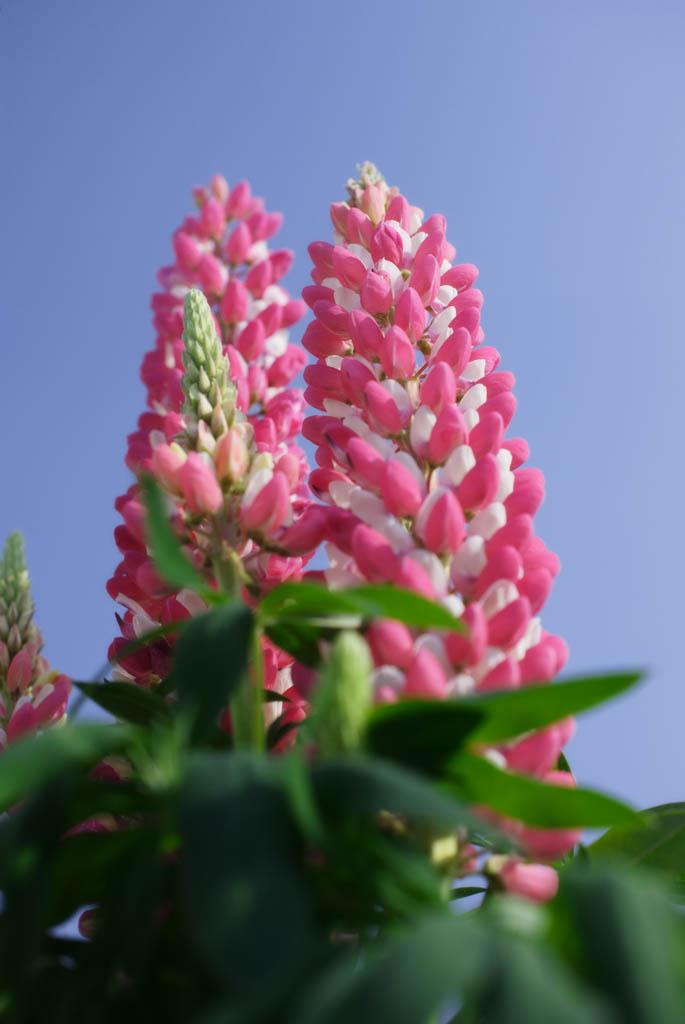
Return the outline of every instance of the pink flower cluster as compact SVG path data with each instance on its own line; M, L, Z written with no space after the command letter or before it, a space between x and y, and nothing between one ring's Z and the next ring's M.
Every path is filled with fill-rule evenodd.
M350 201L331 205L335 241L310 244L313 284L302 292L316 319L306 329L302 343L317 359L305 372L307 402L320 413L305 420L303 434L316 445L317 467L310 476L311 491L329 506L326 582L337 589L364 581L394 583L442 603L467 626L467 633L414 632L399 622L376 621L365 634L375 662L374 683L378 701L394 701L403 696L446 698L547 682L559 672L568 656L564 641L543 630L538 615L551 589L560 562L534 534L533 518L545 495L541 472L524 466L529 451L525 440L506 436L516 405L513 374L499 369L500 353L485 344L481 321L482 293L474 286L478 272L473 265L455 263L455 248L447 241L445 217L428 217L366 167L360 181L350 186ZM487 754L501 765L563 785L573 781L569 774L554 771L561 748L574 730L571 719ZM533 855L552 859L573 844L578 836L524 829L510 823Z
M291 299L279 282L293 262L289 250L269 251L267 240L280 228L281 215L266 212L245 181L231 189L220 175L208 187L194 190L198 213L186 219L172 238L177 262L158 273L162 289L151 298L157 336L154 347L143 359L141 375L147 390L148 410L140 417L137 430L129 437L127 464L134 473L153 472L175 502L177 527L197 566L212 581L215 575L217 551L208 549L207 516L211 517L214 542L239 555L247 597L253 598L283 579L297 578L321 535L324 515L311 501L306 485L307 465L294 440L301 430L304 407L301 391L287 386L304 364L306 353L289 342L287 329L304 314L304 302ZM114 502L124 521L115 529L115 540L123 557L107 587L110 595L127 609L119 621L122 633L109 652L114 656L126 642L160 624L199 612L204 605L191 591L174 592L159 579L147 551L138 483ZM189 411L187 351L184 342L184 301L191 292L204 294L225 366L214 368L228 379L227 405L207 410L208 394L194 397L203 407ZM121 674L147 686L159 680L168 668L170 645L162 640L126 658ZM197 385L211 388L213 381L202 382L202 368L196 368Z
M22 736L53 726L64 719L72 683L68 677L51 669L45 657L40 654L43 643L41 633L33 621L33 605L23 553L23 539L16 533L8 537L0 565L0 750Z

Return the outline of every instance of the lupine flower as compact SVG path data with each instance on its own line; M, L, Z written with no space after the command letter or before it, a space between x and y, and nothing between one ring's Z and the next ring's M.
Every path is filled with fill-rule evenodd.
M195 288L186 294L184 305L182 403L178 434L170 444L162 440L153 447L146 467L168 495L170 509L178 534L201 573L251 601L276 581L299 574L309 554L319 542L323 526L323 512L302 496L303 463L299 452L281 441L272 447L257 442L255 429L238 405L228 358L224 355L210 307L202 292ZM151 629L154 624L201 611L202 601L188 592L174 593L159 579L147 552L137 496L133 493L122 509L129 532L139 547L128 554L135 572L134 594L125 578L117 598L129 606L129 618L123 620L124 640L115 641L115 653L126 639ZM123 676L149 685L165 674L167 662L159 647L148 649L123 662ZM289 686L290 659L267 643L265 651L266 685ZM125 561L119 578L131 576Z
M7 537L0 565L0 749L24 735L55 725L65 718L71 683L68 677L50 669L49 663L40 653L43 643L41 634L33 620L34 609L21 534L14 532Z
M404 696L444 699L550 681L566 663L566 644L543 629L539 617L560 563L534 534L533 518L544 497L542 473L524 466L529 453L526 441L507 435L516 405L513 374L499 369L500 353L485 344L480 318L483 295L475 286L477 267L455 263L455 249L447 240L444 216L428 216L387 185L372 165L364 165L359 180L348 184L349 200L331 205L334 240L310 245L313 284L302 292L316 319L306 328L303 344L318 360L305 370L306 400L318 413L305 420L303 432L316 446L317 467L309 478L313 493L329 506L326 535L329 566L322 575L336 589L364 581L396 583L442 603L468 627L466 633L415 632L396 622L375 622L366 634L374 659L374 686L377 701L395 701ZM573 781L567 773L553 772L561 749L574 728L569 720L488 753L502 765L562 784ZM551 834L518 828L519 837L535 855L552 859L577 840L577 833Z
M202 534L202 517L221 517L224 548L244 559L244 580L255 594L286 578L297 578L321 534L321 515L312 505L306 485L307 463L294 441L301 428L304 405L300 390L286 387L304 364L306 353L288 341L288 328L303 315L305 304L291 298L279 283L293 261L289 250L269 251L267 241L279 228L282 216L268 213L245 181L230 189L221 175L213 177L210 187L193 190L199 213L186 219L173 237L176 263L158 272L162 290L152 297L156 343L144 359L141 372L149 405L129 439L127 463L134 473L151 472L178 504L177 512L194 535L187 537L189 552L210 580L215 576ZM190 591L172 592L158 577L147 554L138 486L134 484L114 503L125 521L114 532L123 559L108 584L109 594L127 609L119 620L123 638L114 642L112 654L121 649L122 643L162 623L202 611L202 601ZM167 671L170 647L163 641L132 655L119 674L149 686ZM195 299L188 316L201 318L184 332L184 302L191 289L207 299L204 307ZM272 678L288 658L268 649L267 677ZM193 347L198 330L208 344L201 350ZM223 558L235 576L238 562Z

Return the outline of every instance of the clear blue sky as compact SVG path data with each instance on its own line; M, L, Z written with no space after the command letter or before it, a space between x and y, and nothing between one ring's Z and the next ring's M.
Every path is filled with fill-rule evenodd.
M543 617L546 627L565 636L572 651L569 672L644 664L650 681L632 697L582 720L569 756L580 778L647 804L685 797L683 622L683 329L685 202L685 9L680 2L635 3L619 0L363 3L124 0L0 0L2 258L0 262L2 313L2 490L0 534L19 527L25 532L46 653L58 668L84 678L98 669L114 629L114 608L103 587L116 561L113 500L130 482L123 463L126 437L142 408L139 361L153 339L148 303L157 267L170 260L170 235L189 208L189 188L221 170L232 182L243 176L287 219L279 240L299 253L287 283L295 294L307 281L306 242L329 237L328 207L359 160L372 159L415 204L444 215L461 259L480 265L486 334L517 378L516 433L526 436L549 489L537 528L564 566Z

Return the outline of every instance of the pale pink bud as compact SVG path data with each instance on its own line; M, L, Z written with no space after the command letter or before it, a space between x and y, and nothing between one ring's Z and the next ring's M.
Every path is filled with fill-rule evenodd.
M466 628L466 633L450 633L446 638L445 642L448 655L452 664L456 667L467 667L476 664L483 656L487 642L487 620L481 606L478 602L472 602L467 605L461 620Z
M528 459L530 452L527 442L521 438L511 438L503 442L502 447L509 451L512 457L511 464L511 469L514 470L520 466Z
M539 776L543 775L552 769L557 762L561 749L570 737L568 728L561 729L554 725L529 735L503 750L508 766L516 772ZM573 730L573 719L567 719L571 724L571 735Z
M421 260L424 256L430 254L436 258L438 265L442 262L445 246L445 239L444 232L436 231L431 231L423 241L416 252L415 259L417 261ZM425 226L420 230L425 231Z
M302 344L304 348L317 358L324 359L331 355L339 355L349 350L349 344L343 337L330 331L316 320L308 324L302 339Z
M462 508L472 511L476 511L493 501L499 484L499 468L494 455L488 454L478 461L474 467L468 472L458 487L457 492Z
M204 202L201 212L201 222L207 234L215 238L220 237L223 233L225 226L225 214L222 204L217 197L211 196Z
M431 600L435 600L436 596L433 584L427 572L415 561L407 555L401 558L393 577L393 582L399 587L415 591Z
M526 515L521 515L509 519L490 539L487 543L486 550L489 559L502 546L511 546L520 552L533 535L533 521L531 517Z
M419 231L428 235L430 235L435 232L438 232L444 235L446 231L446 218L441 214L433 214L420 225Z
M443 285L447 285L458 289L458 291L468 288L474 283L478 276L478 270L473 264L461 264L449 268L442 276L441 281Z
M461 376L469 361L472 350L472 341L469 332L464 328L458 328L450 334L431 358L433 362L445 362L450 366L457 377Z
M66 712L71 686L71 680L65 675L58 675L52 682L41 688L34 696L33 703L39 724L43 725L61 719Z
M290 493L287 480L283 474L275 472L270 480L261 489L247 507L243 504L241 511L243 520L248 530L261 533L267 536L274 533L283 525L290 508Z
M331 220L336 231L342 236L346 236L347 232L347 217L349 210L347 203L341 202L333 202L330 207L330 214Z
M264 292L272 282L272 277L273 273L271 264L269 260L265 259L252 266L245 278L245 285L254 297L261 298Z
M505 657L479 682L477 688L478 692L486 692L511 689L517 688L520 683L520 671L518 663L509 657Z
M250 460L247 446L240 432L233 428L223 435L217 444L214 454L214 461L216 473L219 480L235 483L243 479L248 469Z
M299 346L289 344L285 352L272 363L267 372L268 382L271 387L284 387L302 370L307 358L305 354Z
M446 689L447 679L443 668L436 656L426 648L422 648L417 652L407 670L404 694L410 696L439 699L446 697Z
M291 268L294 258L294 253L288 249L281 249L273 252L268 256L272 267L272 279L274 283L280 281L287 273Z
M344 393L351 402L359 406L363 406L364 398L364 390L368 382L377 379L367 365L352 357L347 357L342 360L340 371Z
M324 271L326 277L330 277L334 275L333 252L335 247L330 243L322 241L316 241L308 245L308 253L316 268Z
M30 653L26 648L22 648L14 656L10 664L7 675L7 686L10 693L18 692L23 693L30 683L33 669L32 658Z
M247 223L252 237L254 241L266 240L270 238L279 231L283 221L283 215L277 212L269 213L262 211L257 211L248 218Z
M411 207L405 197L400 194L396 194L390 201L386 214L386 221L395 221L405 230L409 230L411 224L412 214Z
M553 868L546 865L534 864L527 864L511 859L499 872L499 877L505 889L522 897L535 902L545 902L554 898L557 894L559 882L557 872Z
M350 464L352 470L363 483L375 488L380 488L385 466L385 460L375 448L361 438L355 437L350 440L348 444L347 453Z
M377 666L388 664L403 668L407 666L413 655L414 640L409 630L404 624L389 620L378 620L370 624L365 636Z
M229 187L225 177L219 174L215 174L212 178L210 184L211 194L225 204L229 194Z
M344 247L334 246L332 254L334 273L344 286L358 292L367 274L366 268L360 259Z
M514 474L514 489L505 502L508 518L524 513L533 517L544 500L544 477L540 470L531 468L532 469L519 469Z
M481 417L478 423L471 431L469 435L469 444L477 460L487 453L496 454L500 448L504 430L504 425L501 417L496 411Z
M415 289L424 305L429 308L435 298L440 285L439 266L437 261L433 255L428 254L415 262L409 284Z
M384 258L401 268L403 255L403 242L402 237L398 231L387 223L383 221L373 232L370 249L372 258L376 263Z
M403 292L398 301L395 310L394 324L405 331L412 342L416 343L424 333L427 321L427 315L423 304L417 292L411 287L407 287Z
M237 265L245 262L247 258L252 245L252 239L249 229L245 223L239 223L233 230L228 239L226 246L226 255L228 262L233 265Z
M392 285L386 273L369 270L365 275L361 288L360 299L363 309L370 314L384 314L389 311L393 303Z
M557 660L554 650L547 644L542 642L527 651L525 657L520 661L521 680L523 684L538 683L545 683L552 679L556 673Z
M227 271L221 262L212 253L204 253L199 262L197 269L198 276L203 289L208 293L217 294L221 294L226 286L227 278Z
M382 331L372 316L362 310L355 310L350 313L348 325L350 336L357 352L370 361L374 361L378 359L383 336Z
M180 493L179 473L184 463L185 459L182 454L166 444L160 444L153 449L150 461L150 469L163 488L174 494Z
M390 434L398 434L402 428L402 419L400 409L390 393L376 381L371 381L366 385L364 394L366 403L371 414L381 427Z
M351 540L354 557L361 572L371 582L384 582L393 576L397 562L395 554L390 544L381 534L364 524L359 524L353 531Z
M479 575L474 586L474 594L476 598L482 597L491 585L500 580L510 580L514 583L519 577L522 566L521 555L512 546L505 546L495 551L488 559L488 562Z
M214 473L199 454L195 452L190 452L179 472L178 477L185 501L192 512L197 514L216 513L221 507L223 503L223 496Z
M381 364L386 376L399 380L406 380L411 377L415 369L415 350L408 336L400 327L392 326L387 331L381 344L380 351Z
M282 312L283 307L274 301L260 311L257 317L263 324L267 338L271 336L281 327L282 321Z
M437 415L444 407L453 405L456 397L456 382L454 374L446 362L437 362L429 371L421 386L420 397L422 404L428 405Z
M228 216L238 218L244 215L250 207L252 199L250 186L247 181L240 181L234 186L229 195L226 202L226 212Z
M552 589L553 581L552 575L545 568L537 568L525 572L523 578L518 581L518 587L520 594L526 597L530 602L532 613L536 614L543 606Z
M478 308L474 307L468 307L457 314L452 323L454 329L462 327L468 330L472 338L474 345L478 343L478 332L480 328L480 312Z
M381 494L386 508L391 514L399 517L415 515L421 505L423 497L422 490L414 476L409 469L397 460L392 459L386 462L381 485Z
M266 334L263 323L258 319L254 319L249 322L240 333L236 343L238 350L248 363L258 358L263 351L266 339Z
M190 271L194 271L197 267L201 257L202 253L195 240L192 236L182 231L177 231L173 238L173 244L174 250L178 264L183 270Z
M429 449L431 461L437 465L441 464L456 447L464 443L467 433L466 421L462 412L456 405L449 405L444 407L438 416L430 436Z
M377 225L382 218L385 212L385 200L384 193L378 185L373 184L368 186L364 191L362 195L361 206L363 212L367 214L371 221Z
M374 224L366 214L360 209L354 207L349 210L347 218L347 235L350 243L358 243L369 249L374 228Z
M347 336L349 332L349 313L337 304L320 300L315 303L313 309L314 314L321 323L331 332L343 336Z
M448 553L454 553L459 547L464 537L464 516L459 503L451 491L445 490L433 504L427 517L423 529L423 537L428 549L437 554Z
M304 315L306 311L306 304L300 299L292 299L280 307L281 313L281 326L288 327L298 322Z
M298 520L279 537L278 544L292 555L300 555L307 554L315 550L324 538L326 531L327 518L325 509L319 505L311 504L305 510Z
M528 627L531 616L531 608L527 597L520 597L511 602L489 619L488 626L488 643L492 646L508 649L516 644L524 635Z
M242 281L235 279L231 279L228 283L224 294L221 301L221 314L224 320L231 325L240 322L245 319L247 313L248 299L248 293Z
M26 698L24 703L18 705L11 716L7 729L7 738L10 743L15 741L25 735L35 732L38 726L38 718L32 705Z

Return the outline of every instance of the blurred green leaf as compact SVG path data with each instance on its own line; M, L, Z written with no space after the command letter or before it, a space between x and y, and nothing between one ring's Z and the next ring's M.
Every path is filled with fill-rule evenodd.
M93 683L75 682L76 686L91 700L106 711L123 721L137 725L165 724L171 722L174 716L174 707L155 691L145 689L133 683L122 682Z
M130 655L145 647L169 636L177 632L187 624L189 618L185 618L166 623L148 632L124 645L111 660L111 664L118 664Z
M626 805L613 798L598 792L579 788L570 788L543 783L535 779L500 769L486 759L468 754L460 754L447 766L446 775L456 783L464 799L487 806L501 814L506 815L533 826L548 828L600 827L608 825L633 822L638 814Z
M450 829L462 826L498 840L503 848L511 848L512 843L480 820L454 795L439 788L424 777L393 763L374 758L357 755L312 762L310 770L315 797L324 815L330 820L338 820L347 815L376 817L382 811L401 816L415 822Z
M273 643L301 663L311 667L317 667L321 660L319 645L320 638L324 638L327 634L304 620L297 620L291 619L286 621L274 620L265 624L264 631Z
M209 589L184 553L170 525L163 493L154 479L145 475L141 480L141 491L146 513L146 540L155 565L161 577L175 588L188 587L201 594L205 599L216 600L219 595Z
M182 874L187 918L195 943L217 977L242 999L277 998L281 988L308 953L312 930L310 896L303 872L299 838L279 776L279 764L246 752L228 754L196 753L190 756L181 794L182 848Z
M306 619L325 626L331 617L341 620L336 628L355 628L360 619L388 618L418 627L463 632L463 624L441 605L431 601L412 591L385 585L371 585L335 591L306 582L287 582L273 589L261 603L260 611L267 625L274 620Z
M628 1024L681 1024L685 1005L685 980L679 957L679 944L682 940L683 922L669 904L667 894L647 875L623 871L614 866L606 870L588 869L577 864L563 872L559 899L553 906L557 914L565 914L571 923L574 944L578 947L581 966L587 979L612 1000L618 1021Z
M439 773L446 761L460 751L482 723L482 713L479 709L467 706L463 701L438 702L434 700L406 699L393 704L380 705L372 710L367 721L366 742L367 749L378 756L397 761L407 766L430 774Z
M476 742L490 743L519 736L526 732L538 729L569 716L591 708L624 692L635 684L642 676L638 672L578 678L548 685L530 685L518 690L503 691L476 697L460 698L456 705L482 712L483 721L471 738Z
M632 864L641 864L676 876L678 881L685 873L685 801L657 806L640 812L636 820L630 824L615 826L588 847L587 852L594 858L620 858Z
M252 614L246 605L236 602L218 607L207 613L191 619L181 635L176 646L171 674L178 697L181 710L189 722L191 742L203 741L213 732L217 716L238 686L245 681L247 658L253 626Z
M10 745L0 756L0 811L6 810L48 781L73 768L82 768L94 764L109 755L122 752L135 734L129 727L124 725L80 724L73 723L22 739Z

